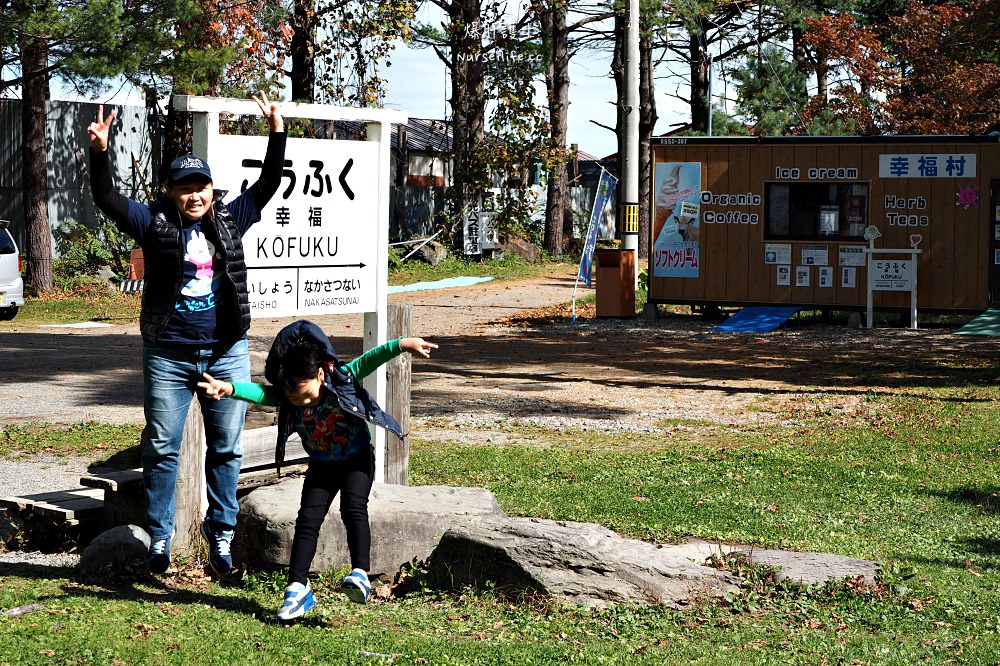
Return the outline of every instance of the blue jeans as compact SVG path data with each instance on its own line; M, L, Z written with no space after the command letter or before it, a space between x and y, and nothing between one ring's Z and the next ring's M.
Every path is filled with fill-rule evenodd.
M240 440L248 403L233 399L213 400L196 387L204 372L224 381L250 382L250 365L247 339L242 339L229 346L221 345L205 348L164 347L146 344L143 349L144 405L146 424L146 440L142 453L148 529L152 541L170 537L174 529L175 502L174 497L184 425L193 394L197 393L203 416L207 448L205 464L208 505L207 519L214 530L235 528L238 509L236 494L242 458Z

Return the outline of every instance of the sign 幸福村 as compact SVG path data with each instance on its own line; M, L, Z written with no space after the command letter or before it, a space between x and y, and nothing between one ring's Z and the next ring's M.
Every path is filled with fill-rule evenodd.
M912 153L908 154L882 154L878 156L879 178L971 178L976 176L976 155L971 153L959 154L921 154Z

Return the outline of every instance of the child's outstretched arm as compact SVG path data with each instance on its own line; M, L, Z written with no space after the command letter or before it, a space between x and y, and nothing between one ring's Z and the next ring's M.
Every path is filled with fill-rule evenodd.
M404 352L418 355L429 359L431 350L438 348L437 344L429 342L418 337L396 339L374 348L345 364L345 369L359 379L367 376L380 366Z
M206 395L217 400L228 397L256 404L275 406L274 393L270 386L247 382L240 382L232 383L216 379L207 373L203 373L204 382L200 382L196 385L206 391Z
M437 349L439 345L425 340L419 337L410 337L408 338L403 338L399 340L400 348L404 351L410 352L412 354L418 354L425 358L429 358L432 349Z
M221 380L216 379L207 373L202 373L206 381L197 383L197 386L205 390L206 395L217 400L233 395L234 389L231 383Z

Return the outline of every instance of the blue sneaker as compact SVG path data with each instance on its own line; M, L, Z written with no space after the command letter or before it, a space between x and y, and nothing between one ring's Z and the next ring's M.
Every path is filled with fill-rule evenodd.
M371 590L371 585L365 571L356 567L341 583L341 589L352 602L360 604L366 604L368 600Z
M234 536L234 530L227 530L213 531L206 519L201 525L200 533L210 547L209 558L209 563L212 569L221 575L228 575L232 569L231 542Z
M302 616L306 612L315 606L317 603L309 586L298 583L291 583L285 590L283 602L277 613L277 619L281 622L290 622Z
M151 573L156 574L162 574L166 572L171 562L170 547L175 533L173 530L169 537L158 539L151 539L150 545L147 556L147 565Z

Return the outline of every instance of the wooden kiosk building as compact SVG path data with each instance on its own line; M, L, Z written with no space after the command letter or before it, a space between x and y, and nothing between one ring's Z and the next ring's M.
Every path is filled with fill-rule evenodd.
M883 310L909 308L913 292L921 310L976 312L1000 306L1000 136L804 137L669 137L653 139L653 217L649 272L649 302L706 306L747 306L780 305L819 309L865 310L871 271L873 307Z

